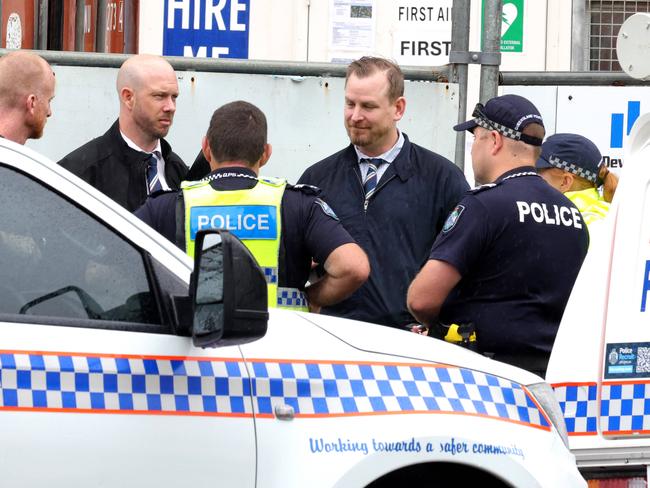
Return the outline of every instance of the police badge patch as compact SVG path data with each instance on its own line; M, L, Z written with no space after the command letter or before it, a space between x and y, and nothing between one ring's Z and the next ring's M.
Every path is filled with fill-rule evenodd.
M338 221L340 220L333 210L326 202L319 198L315 198L315 203L319 205L322 209L325 214Z
M453 211L449 215L442 229L442 233L446 233L454 228L461 215L466 208L462 205L457 205Z

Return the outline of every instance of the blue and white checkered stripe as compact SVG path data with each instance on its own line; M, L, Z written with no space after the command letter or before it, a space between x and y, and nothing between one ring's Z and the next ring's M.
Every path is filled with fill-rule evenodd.
M277 294L277 303L279 307L292 308L294 307L299 308L304 308L308 306L308 302L305 293L295 288L290 288L278 287Z
M0 354L0 408L83 412L156 413L186 415L205 415L272 416L276 405L292 405L298 417L426 412L475 414L521 423L548 430L551 425L527 391L517 384L496 376L461 368L421 365L250 361L251 380L247 376L247 369L242 361L223 359L186 359L90 356L77 355L6 352Z
M278 280L278 268L276 267L262 267L265 277L267 283L270 284L277 284Z
M277 306L287 308L294 308L305 309L308 305L308 301L305 293L298 289L294 288L278 287L277 290ZM262 267L265 277L267 284L278 284L278 267Z
M427 412L475 414L524 423L547 429L551 426L528 393L519 385L495 376L462 368L403 365L290 363L253 363L256 410L259 414L271 414L276 404L290 404L297 414L308 416L403 412Z
M246 376L244 363L237 361L210 361L105 357L6 353L0 355L0 374L1 388L0 407L11 408L125 412L138 413L156 412L174 414L230 414L251 415L250 382Z
M569 435L597 435L599 426L601 432L605 435L620 435L636 433L650 433L650 382L622 383L603 383L601 392L600 409L598 404L597 391L597 385L593 383L562 385L554 385L555 393L564 414Z
M585 384L554 385L554 391L564 416L568 434L571 435L595 435L597 432L598 412L597 395L597 386L593 383Z
M646 382L633 383L608 383L602 385L601 400L600 425L604 435L635 432L644 433L650 433L650 383Z

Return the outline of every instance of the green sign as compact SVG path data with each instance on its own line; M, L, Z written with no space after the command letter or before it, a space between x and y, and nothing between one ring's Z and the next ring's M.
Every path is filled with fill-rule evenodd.
M522 52L523 48L524 9L524 0L504 0L502 14L501 47L501 52Z
M524 0L503 0L501 32L501 41L500 48L501 52L523 52L523 46L524 10ZM483 24L483 4L481 19Z

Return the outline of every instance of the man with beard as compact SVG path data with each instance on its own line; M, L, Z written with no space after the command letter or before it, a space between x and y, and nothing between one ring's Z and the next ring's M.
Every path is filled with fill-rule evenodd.
M121 65L117 78L117 90L120 102L119 118L105 134L83 145L62 159L59 164L89 183L132 212L143 204L148 195L165 190L178 190L188 168L164 139L172 124L179 90L176 75L171 65L161 57L149 55L137 55L129 58Z
M0 58L0 136L22 145L29 139L37 139L42 137L44 128L51 111L50 103L54 97L55 87L55 76L49 64L38 55L24 51L17 51L6 54Z
M406 294L408 286L426 260L432 245L446 218L468 188L463 173L447 159L411 142L396 126L405 111L404 78L399 66L385 59L374 57L364 57L349 64L346 76L344 122L351 144L346 148L317 163L306 170L298 182L319 187L323 192L323 198L333 209L347 230L368 255L371 269L368 281L349 298L333 306L322 308L324 313L397 327L406 327L414 321L406 306Z

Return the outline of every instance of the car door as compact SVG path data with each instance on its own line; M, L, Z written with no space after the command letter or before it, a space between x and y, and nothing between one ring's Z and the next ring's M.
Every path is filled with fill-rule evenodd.
M17 167L5 165L8 152L0 152L0 396L0 471L4 486L255 486L255 442L249 380L238 346L204 350L193 347L191 339L173 325L170 296L187 294L187 281L161 263L161 249L156 250L157 259L129 239L129 223L135 235L142 230L88 192L94 206L103 207L101 219L67 196L77 191L60 173L44 164L37 177L29 164ZM111 223L111 211L120 222L119 233Z

